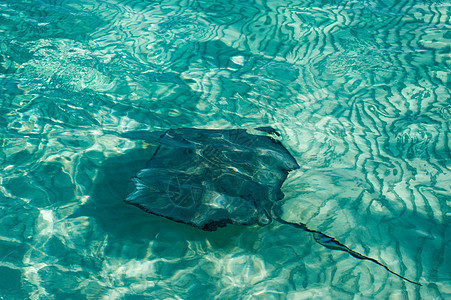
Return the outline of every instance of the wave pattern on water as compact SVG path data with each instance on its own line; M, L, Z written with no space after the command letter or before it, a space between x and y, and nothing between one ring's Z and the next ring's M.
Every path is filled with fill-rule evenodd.
M450 296L449 249L451 183L450 6L446 1L334 1L166 1L110 0L88 1L20 1L0 0L0 279L0 298L123 298L141 295L146 298L218 299L247 298L282 299L329 298L445 298ZM285 219L302 222L335 238L353 250L376 259L404 277L423 283L422 288L405 282L375 265L318 246L309 234L278 224L266 227L226 228L210 234L137 211L122 202L133 187L130 180L149 158L156 145L123 138L113 132L183 127L252 128L269 125L280 130L285 145L301 164L301 170L294 172L283 186Z

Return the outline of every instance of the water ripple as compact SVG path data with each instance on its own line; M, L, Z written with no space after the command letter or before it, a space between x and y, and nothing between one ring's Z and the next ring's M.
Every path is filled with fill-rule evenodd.
M449 294L448 221L451 175L450 124L451 119L449 5L446 1L291 1L172 1L158 2L130 0L72 1L0 1L0 200L0 277L8 279L0 285L0 298L72 298L77 296L119 299L130 297L200 299L263 298L267 299L334 298L444 298ZM123 204L133 178L157 145L121 138L112 133L185 127L252 128L269 125L281 131L282 141L303 167L285 182L284 218L305 223L332 236L354 249L383 263L395 272L424 284L420 289L350 256L318 247L307 234L276 224L263 228L225 228L218 232L206 233L137 211Z

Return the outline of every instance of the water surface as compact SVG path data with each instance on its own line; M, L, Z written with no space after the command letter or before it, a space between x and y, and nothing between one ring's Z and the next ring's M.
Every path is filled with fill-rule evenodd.
M446 1L413 0L393 1L278 1L0 0L0 299L295 299L406 298L443 299L451 296L450 247L451 156L450 151L451 89L451 5ZM147 214L122 202L133 187L130 178L147 162L155 146L113 134L135 130L157 130L181 127L212 128L253 128L268 125L281 131L282 141L302 167L290 175L284 186L284 219L299 221L338 239L350 248L375 259L422 286L411 285L371 262L358 260L343 252L331 251L315 243L310 234L276 223L263 227L228 227L211 233Z

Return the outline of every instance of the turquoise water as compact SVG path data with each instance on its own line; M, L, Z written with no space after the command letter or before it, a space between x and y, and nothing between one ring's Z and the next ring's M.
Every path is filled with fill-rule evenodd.
M240 1L0 0L0 299L433 299L451 298L450 204L451 200L451 67L451 4L441 0L362 1ZM113 134L135 130L160 130L179 127L252 129L260 125L279 129L284 146L292 153L302 168L291 173L284 185L284 219L302 222L339 240L352 249L377 260L403 276L423 284L419 287L394 276L378 265L317 245L311 234L274 222L268 226L228 227L209 233L142 212L123 201L134 188L131 179L150 157L155 146Z

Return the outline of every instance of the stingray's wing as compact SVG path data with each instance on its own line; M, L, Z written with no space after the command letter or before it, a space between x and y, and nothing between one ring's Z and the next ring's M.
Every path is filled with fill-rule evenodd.
M266 136L252 135L243 130L208 130L187 128L167 131L159 139L159 147L144 169L139 172L134 180L136 187L135 191L128 196L126 201L151 213L207 230L214 230L230 223L239 225L266 224L271 221L267 213L273 202L283 198L280 188L289 171L298 168L296 161L280 143Z

